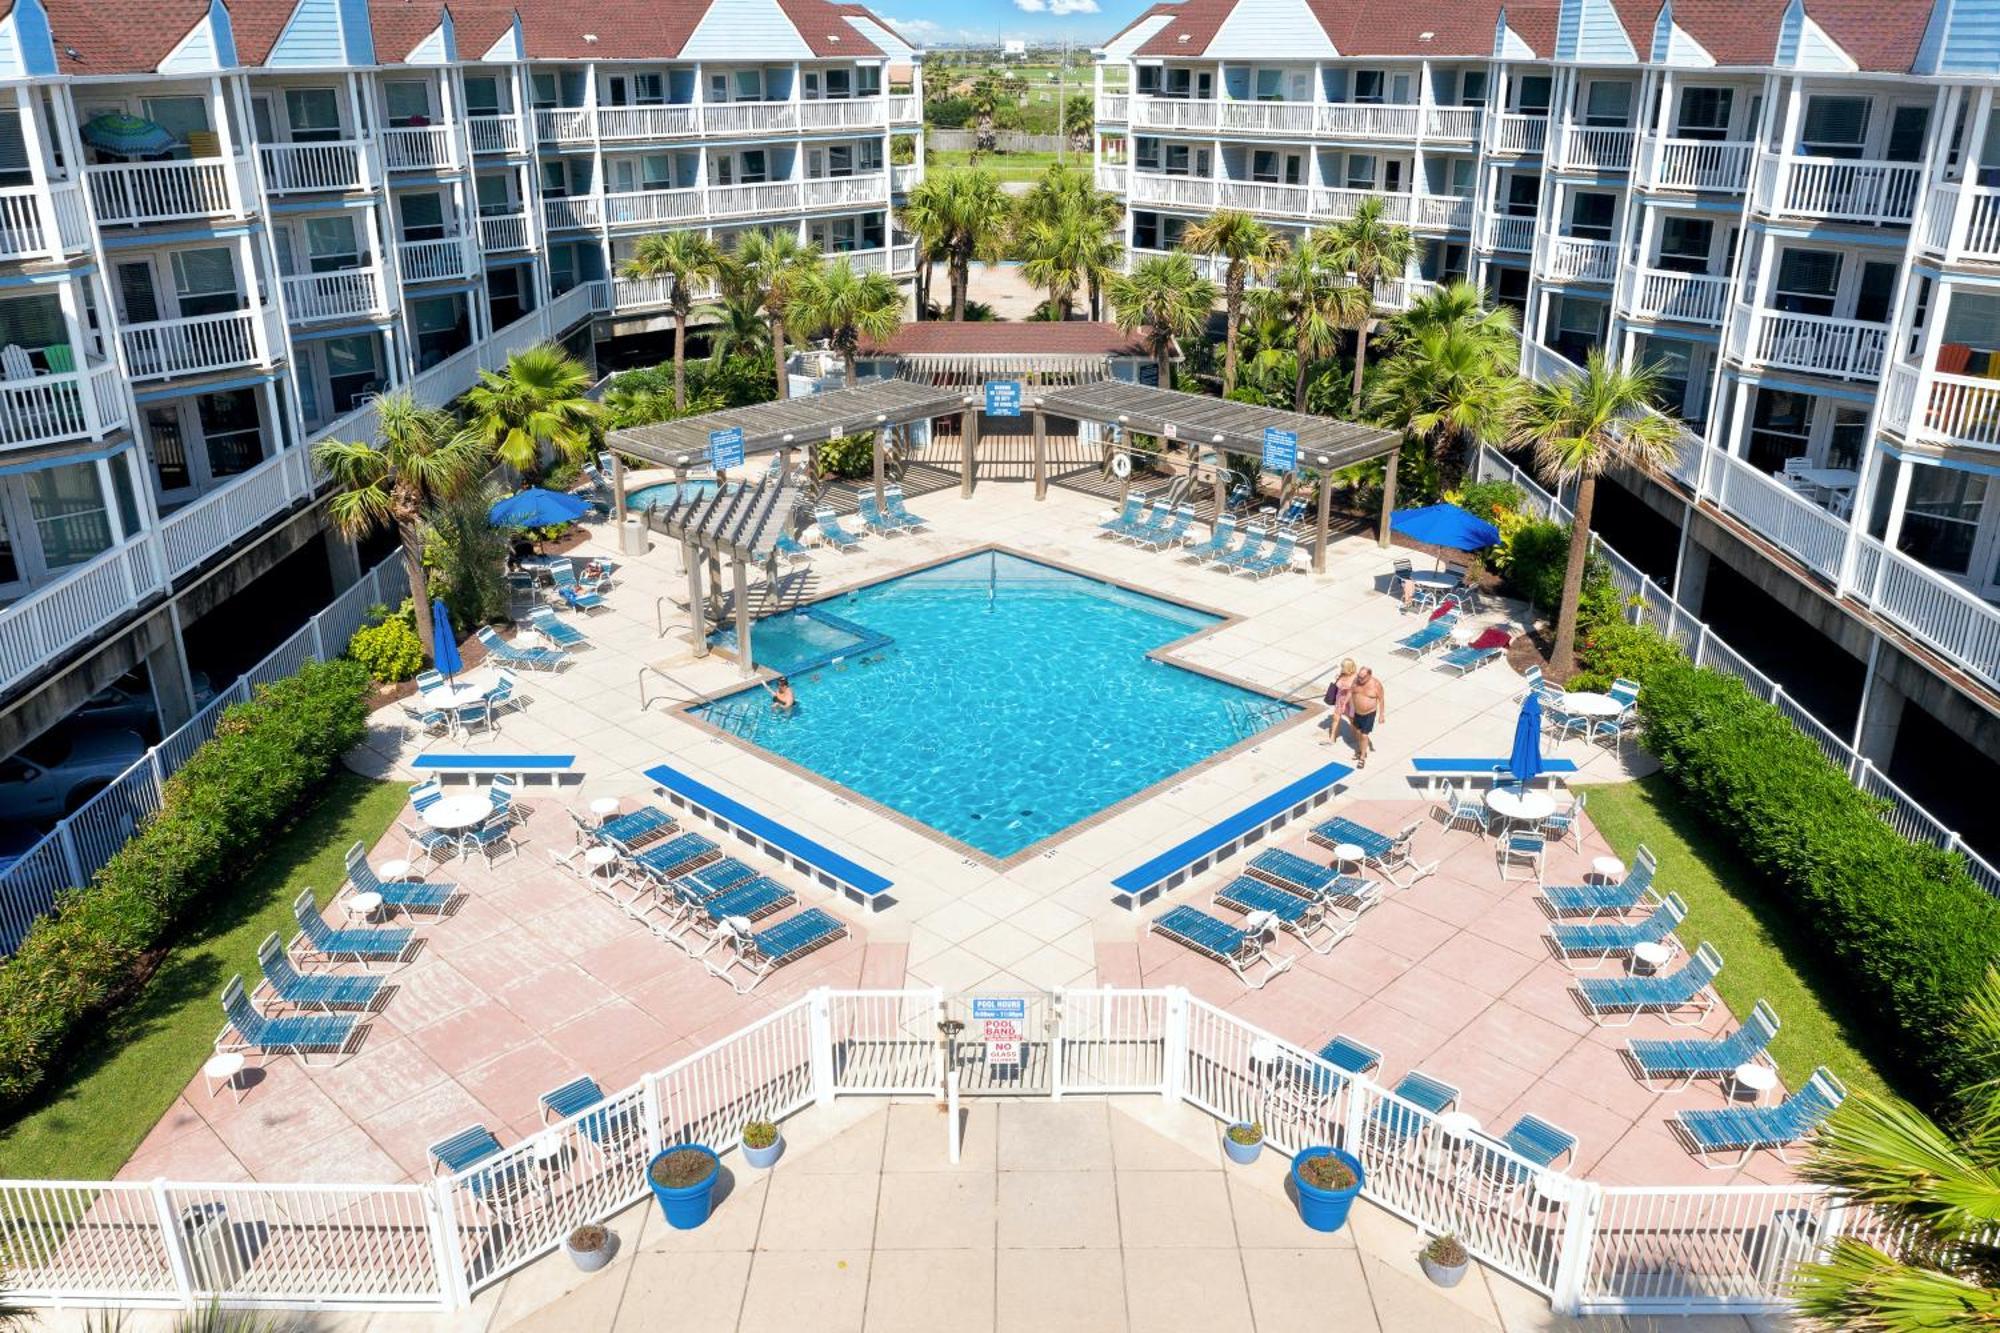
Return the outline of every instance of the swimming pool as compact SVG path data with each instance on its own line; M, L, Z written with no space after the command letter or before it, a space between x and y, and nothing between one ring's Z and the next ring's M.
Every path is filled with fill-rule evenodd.
M787 615L762 622L752 632L759 664L792 675L799 706L787 717L742 705L763 695L734 694L696 711L757 745L998 860L1012 855L1294 714L1266 695L1154 660L1148 653L1218 623L1216 616L1002 552L983 552L817 603L801 621ZM885 640L828 660L841 630Z
M715 495L719 485L714 479L700 479L685 483L665 482L652 484L630 491L627 496L628 509L641 510L672 505L684 493L705 497Z

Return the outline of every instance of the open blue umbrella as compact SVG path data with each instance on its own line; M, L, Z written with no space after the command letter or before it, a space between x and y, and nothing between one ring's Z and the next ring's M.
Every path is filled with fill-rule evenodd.
M106 112L93 118L82 126L80 133L86 143L101 150L126 156L153 154L164 152L178 142L173 134L155 122L122 112Z
M449 616L441 600L432 599L431 606L433 626L433 664L438 671L455 681L455 673L464 667Z
M538 487L530 487L497 502L489 510L489 523L501 527L530 528L545 527L581 519L588 511L588 505L579 498Z
M1531 691L1526 697L1517 721L1516 733L1509 761L1509 768L1515 780L1525 785L1541 774L1544 768L1540 742L1542 727L1542 707L1539 693Z
M1419 543L1466 551L1482 550L1498 544L1501 535L1496 527L1457 505L1439 503L1418 508L1394 511L1391 520L1392 529Z

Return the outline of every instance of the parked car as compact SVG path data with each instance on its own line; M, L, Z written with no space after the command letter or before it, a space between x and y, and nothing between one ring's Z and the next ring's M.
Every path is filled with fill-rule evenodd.
M68 722L99 730L129 728L150 735L158 735L155 704L150 687L142 675L134 671L123 676L98 692L71 714ZM205 672L190 672L194 695L194 707L198 711L214 699L215 692Z
M106 787L146 754L147 745L140 735L132 730L64 727L38 738L16 754L0 762L0 819L45 823L68 815Z

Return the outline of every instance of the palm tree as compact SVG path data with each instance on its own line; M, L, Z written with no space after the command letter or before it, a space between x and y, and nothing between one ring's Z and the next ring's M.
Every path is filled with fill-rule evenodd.
M675 323L674 366L674 397L676 412L686 410L684 366L687 322L693 308L695 291L718 279L722 271L722 258L711 238L701 231L691 229L646 235L638 240L633 255L622 266L623 275L634 280L670 280L668 304Z
M1017 209L1017 257L1026 259L1026 240L1036 221L1048 221L1068 234L1069 265L1078 279L1076 287L1087 291L1091 320L1101 318L1103 284L1119 266L1122 248L1114 233L1123 215L1123 206L1115 195L1097 190L1090 170L1054 164L1047 168L1028 194L1020 200Z
M858 273L844 256L808 273L796 283L787 315L794 327L824 335L842 358L847 386L856 384L856 357L861 339L885 340L894 334L902 322L902 295L894 280L881 272Z
M947 260L951 289L951 319L963 321L969 283L970 264L976 259L996 263L1002 256L1008 229L1010 203L993 174L970 168L955 168L936 174L941 183L941 220L943 224L943 249Z
M1200 276L1191 257L1177 251L1170 255L1150 257L1137 265L1129 274L1113 275L1107 290L1116 322L1127 331L1143 331L1158 366L1160 387L1172 387L1171 353L1176 339L1190 337L1199 332L1213 309L1218 295L1214 283Z
M1079 154L1086 154L1090 152L1096 117L1094 98L1088 92L1068 95L1063 112L1063 131L1068 137L1072 151Z
M1577 618L1590 536L1590 520L1597 477L1620 456L1643 466L1665 468L1678 453L1678 429L1671 419L1652 410L1658 379L1651 367L1625 368L1593 349L1583 372L1534 385L1519 416L1515 438L1533 448L1536 471L1555 487L1573 480L1577 483L1570 544L1550 672L1560 680L1573 670Z
M1899 1100L1858 1089L1849 1095L1819 1133L1800 1175L1843 1192L1849 1209L1871 1208L1882 1225L1880 1235L1897 1238L1889 1250L1849 1237L1837 1239L1824 1259L1799 1266L1793 1291L1803 1314L1827 1327L1894 1333L1955 1329L1990 1329L2000 1324L2000 1252L1993 1243L1993 1226L2000 1218L2000 1081L1987 1079L1956 1092L1956 1134ZM1959 1028L1960 1041L1991 1056L2000 1049L2000 974L1989 969Z
M1488 304L1480 289L1467 281L1448 281L1415 298L1407 308L1389 321L1389 332L1396 338L1410 337L1427 328L1456 328L1472 333L1478 340L1491 346L1496 357L1514 365L1518 357L1518 328L1513 308L1500 304Z
M948 172L929 172L908 190L904 205L897 214L901 229L912 237L918 252L914 297L916 316L919 320L927 318L936 260L948 258L947 248L950 226L948 215Z
M1372 309L1372 298L1330 260L1328 235L1323 228L1294 243L1286 244L1268 274L1268 285L1252 297L1260 321L1292 330L1295 358L1294 411L1307 411L1307 391L1313 362L1330 356L1337 347L1341 331L1352 327Z
M1399 338L1395 353L1384 362L1371 393L1370 414L1384 425L1401 430L1429 446L1442 464L1463 471L1464 461L1480 443L1504 441L1511 431L1523 381L1513 372L1512 358L1498 356L1470 325L1425 326L1412 335Z
M743 236L725 263L724 280L762 312L769 326L769 343L774 360L777 398L789 398L789 381L786 369L787 342L784 316L799 277L817 267L821 258L817 245L800 241L795 232L779 229L753 231Z
M1022 276L1030 285L1048 289L1047 319L1065 322L1070 316L1076 292L1083 285L1087 254L1095 247L1093 228L1087 220L1070 213L1054 219L1031 218L1020 229L1015 256L1023 261Z
M544 343L510 355L503 372L481 371L479 382L465 394L466 431L490 454L528 478L537 474L545 447L567 462L581 461L590 451L599 408L584 395L591 385L590 369L557 346Z
M1402 275L1417 254L1417 242L1409 228L1386 221L1386 205L1381 198L1371 196L1360 201L1354 216L1328 228L1327 259L1340 271L1352 274L1356 283L1369 298L1367 309L1351 326L1356 334L1353 394L1357 403L1361 398L1368 336L1373 320L1373 298L1377 283L1386 274Z
M718 321L709 333L710 357L713 362L719 363L731 357L763 357L770 351L770 328L755 297L731 291L716 310Z
M1228 261L1223 287L1226 316L1226 349L1222 388L1225 397L1236 387L1238 364L1238 341L1247 281L1265 276L1282 254L1282 238L1248 213L1224 209L1213 214L1209 220L1188 229L1183 238L1183 247L1196 254L1224 256Z
M407 391L375 398L376 443L325 441L313 446L314 463L337 487L328 504L328 517L337 533L355 541L381 530L394 530L402 549L412 598L417 610L416 627L426 655L434 655L426 573L423 561L423 531L427 513L435 505L470 491L490 465L491 455L476 436L460 430L450 413L419 405Z

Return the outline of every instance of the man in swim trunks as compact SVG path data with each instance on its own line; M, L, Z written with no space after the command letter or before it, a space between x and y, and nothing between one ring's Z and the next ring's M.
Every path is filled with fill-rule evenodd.
M1381 682L1368 667L1362 667L1356 675L1350 692L1351 722L1356 735L1357 769L1365 768L1371 744L1372 732L1378 721L1386 721L1386 694Z

